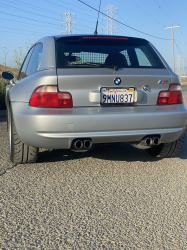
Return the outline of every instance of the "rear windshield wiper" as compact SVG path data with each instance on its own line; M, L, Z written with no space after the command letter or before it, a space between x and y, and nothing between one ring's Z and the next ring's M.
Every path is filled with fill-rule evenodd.
M98 65L90 64L85 63L81 64L70 64L65 67L77 67L81 66L86 67L98 67Z
M115 70L116 72L118 69L118 65L110 65L98 63L91 62L89 63L76 64L68 65L68 67L71 67L81 66L88 67L97 67L95 68L100 67L111 68Z
M112 64L110 65L98 63L91 63L89 64L98 65L100 67L111 68L115 70L116 72L118 68L118 65L114 65Z
M112 65L114 64L110 65L103 64L99 65L102 67L111 68L115 70L116 72L118 69L118 65Z

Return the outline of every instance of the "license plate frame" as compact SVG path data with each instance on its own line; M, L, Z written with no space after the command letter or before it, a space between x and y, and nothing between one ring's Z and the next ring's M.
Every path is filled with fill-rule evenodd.
M135 88L133 87L123 87L117 88L107 87L104 87L100 88L100 105L103 106L133 106L135 102L134 100ZM123 89L127 89L125 90L133 89L133 102L123 103L103 103L102 100L102 93L103 95L102 91L103 89L107 89L105 90L112 89L116 90Z

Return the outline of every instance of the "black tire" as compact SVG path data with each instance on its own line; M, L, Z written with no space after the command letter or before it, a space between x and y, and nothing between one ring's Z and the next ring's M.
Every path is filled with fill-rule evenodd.
M7 125L7 132L9 128L9 120L8 107L6 107L6 111Z
M149 149L146 149L147 153L152 156L154 157L163 158L168 158L176 156L181 150L183 146L185 137L185 134L183 134L179 139L170 143L163 143L157 146L155 146Z
M11 112L9 109L8 113L9 117L8 128L9 138L9 142L10 160L14 163L20 164L23 163L33 163L37 161L38 152L38 148L32 147L33 146L28 146L23 143L22 143L17 134L13 119L13 117Z

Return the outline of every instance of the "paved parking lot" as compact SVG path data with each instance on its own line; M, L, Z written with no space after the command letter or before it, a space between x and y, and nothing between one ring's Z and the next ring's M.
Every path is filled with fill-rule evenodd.
M158 160L150 157L145 151L136 149L126 144L118 143L107 146L95 147L92 151L84 153L75 153L68 150L40 150L38 164L19 165L15 166L10 163L8 153L8 140L5 119L0 119L0 229L0 249L120 249L187 249L187 136L183 148L179 155L171 159ZM187 88L184 86L184 95L187 96Z

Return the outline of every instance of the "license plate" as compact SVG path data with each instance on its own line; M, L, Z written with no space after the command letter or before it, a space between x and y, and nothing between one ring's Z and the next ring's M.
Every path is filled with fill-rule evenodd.
M115 104L124 104L122 105L129 104L133 104L134 102L134 88L119 88L115 89L111 88L101 88L101 103L102 105Z

